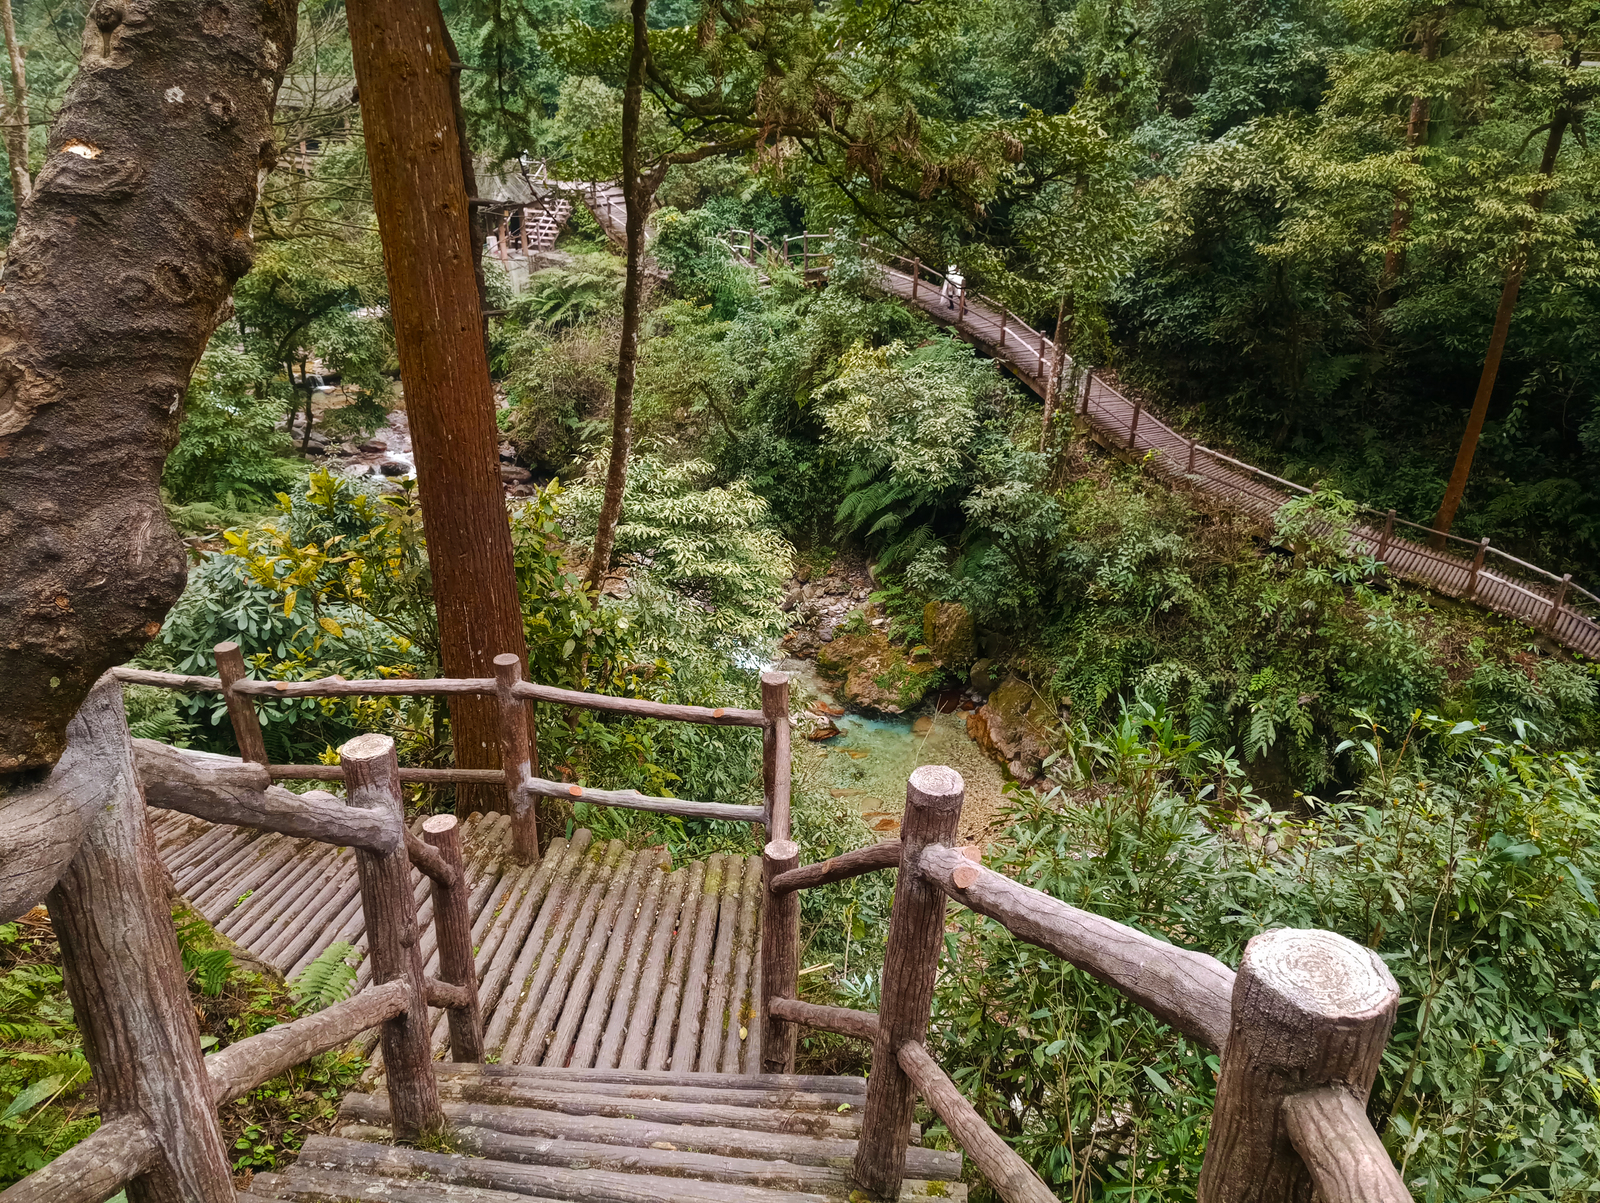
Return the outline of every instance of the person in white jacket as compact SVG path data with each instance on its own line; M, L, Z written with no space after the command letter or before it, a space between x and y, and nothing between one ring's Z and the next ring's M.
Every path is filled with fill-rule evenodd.
M947 308L955 309L964 291L964 277L959 273L957 265L951 263L947 269L944 286L941 290L941 297L945 302Z

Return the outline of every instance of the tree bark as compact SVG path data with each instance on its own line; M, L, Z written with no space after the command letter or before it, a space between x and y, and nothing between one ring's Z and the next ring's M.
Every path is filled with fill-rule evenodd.
M526 664L526 649L507 513L498 468L498 429L485 349L462 155L452 98L452 63L437 0L353 0L346 7L410 426L439 625L443 671L447 676L493 678L495 655L514 652ZM491 769L500 766L497 705L494 698L463 695L449 699L456 766ZM457 811L507 809L504 789L459 785Z
M63 752L66 726L100 675L151 638L185 582L184 550L165 516L158 489L164 458L176 439L184 394L194 365L223 314L233 284L253 263L251 225L260 177L273 165L272 109L296 36L296 8L282 0L262 0L226 6L203 0L126 7L121 0L99 0L89 13L80 68L50 133L48 152L8 253L0 309L0 615L0 776L45 771Z
M190 1002L177 941L161 882L164 876L139 790L118 684L108 675L95 687L89 704L104 708L122 723L119 746L106 748L105 770L115 788L47 902L61 950L63 977L93 1073L101 1115L108 1123L133 1116L154 1136L159 1152L155 1164L128 1184L128 1203L219 1203L232 1198L231 1172L212 1103L212 1089L202 1058L194 1007Z
M29 122L25 63L17 37L11 0L0 0L0 27L3 31L12 85L12 95L5 107L5 142L9 163L9 173L15 211L19 216L31 192L31 181L29 169Z
M1527 252L1523 247L1508 267L1480 381L1449 483L1434 524L1437 533L1429 538L1433 546L1442 547L1464 493L1489 403L1493 393L1511 322L1527 263ZM1552 175L1566 129L1572 117L1571 108L1562 107L1552 120L1539 170L1545 178ZM1543 208L1548 192L1542 189L1527 197L1535 217Z
M622 186L625 200L626 272L618 366L613 405L612 439L604 495L591 559L585 578L585 585L597 591L610 567L617 525L621 514L632 435L631 423L637 363L643 272L644 228L653 188L643 179L640 168L639 132L648 47L646 18L649 0L631 0L632 46L624 94L621 145Z

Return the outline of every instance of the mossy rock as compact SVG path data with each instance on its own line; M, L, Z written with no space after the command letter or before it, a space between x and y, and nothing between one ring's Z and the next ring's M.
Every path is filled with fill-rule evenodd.
M831 642L819 648L817 662L820 669L833 678L843 680L842 692L849 704L859 708L895 714L914 708L939 681L942 675L937 664L911 657L907 649L890 644L886 634L876 630L845 634L841 629Z

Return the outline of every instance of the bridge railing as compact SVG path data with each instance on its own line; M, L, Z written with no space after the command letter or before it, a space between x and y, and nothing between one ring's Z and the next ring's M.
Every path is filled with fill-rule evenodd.
M103 1123L95 1133L0 1195L4 1203L99 1203L136 1179L146 1181L147 1197L230 1203L235 1197L216 1107L373 1027L379 1027L396 1132L407 1139L442 1133L445 1124L432 1060L430 1006L447 1009L452 1059L481 1062L484 1052L466 873L456 817L442 814L423 821L421 840L407 832L393 739L379 734L359 735L340 749L348 806L271 790L264 766L128 738L117 679L109 673L94 689L70 736L68 790L79 794L96 789L93 821L74 848L47 898L61 950L63 974L95 1081ZM204 1056L146 814L147 805L354 849L372 984L354 997ZM424 972L411 866L430 878L440 978ZM34 816L40 843L60 842L70 829L68 815Z
M23 812L11 807L4 820L37 827L46 865L24 867L49 893L68 988L96 1081L104 1122L97 1132L0 1196L0 1203L99 1203L133 1180L149 1176L157 1196L232 1203L234 1193L215 1106L379 1025L395 1135L410 1139L444 1130L432 1060L430 1006L446 1009L454 1061L483 1061L484 1045L465 865L456 817L438 814L423 820L420 840L405 829L402 783L423 781L503 784L517 852L529 860L539 856L533 799L551 797L685 816L761 823L769 839L787 840L790 827L790 729L788 676L763 674L761 710L683 706L555 688L523 680L517 655L496 657L494 678L287 682L250 679L236 643L216 646L216 678L118 667L101 680L69 733L66 784ZM145 815L146 806L355 849L372 982L351 999L203 1057ZM738 806L596 789L539 778L530 700L661 719L762 729L764 805ZM338 765L269 765L255 698L489 694L500 702L502 770L399 768L391 737L365 733L342 745ZM222 757L129 737L119 695L122 682L223 695L243 758ZM411 867L430 877L440 977L425 973ZM281 780L343 781L347 804L273 788ZM85 836L78 816L86 811L96 820ZM7 846L23 843L12 830L0 830ZM75 830L81 844L61 845Z
M930 1055L926 1040L945 927L946 896L1111 985L1183 1035L1220 1054L1221 1068L1198 1192L1199 1203L1284 1203L1316 1194L1330 1203L1404 1203L1411 1198L1364 1111L1397 1011L1400 990L1374 952L1330 931L1284 929L1262 933L1248 943L1237 974L1212 956L1175 947L1129 926L1077 909L980 866L977 849L954 847L964 793L963 779L951 769L926 765L910 776L901 838L801 868L795 843L775 840L764 851L768 922L763 929L763 1060L769 1073L792 1069L796 1024L871 1041L872 1067L853 1176L858 1186L880 1197L896 1197L904 1172L916 1094L921 1094L1007 1203L1053 1203L1055 1195L1009 1145L994 1133ZM884 960L881 1010L870 1013L800 1002L794 972L799 890L890 866L899 869Z
M1390 572L1523 621L1561 643L1592 656L1600 654L1600 597L1572 581L1496 548L1486 539L1472 540L1398 518L1397 514L1360 506L1354 547L1382 562ZM1131 452L1142 443L1153 450L1149 465L1160 475L1233 496L1257 512L1267 513L1281 505L1286 493L1312 493L1312 489L1184 437L1151 413L1140 399L1130 399L1091 371L1071 403L1079 417L1112 447ZM883 250L863 240L862 249L908 282L911 301L934 308L941 297L957 323L965 325L1035 391L1048 398L1078 365L1045 334L1017 318L1003 302L966 288L950 286L946 275L914 259ZM737 258L754 266L765 259L793 265L793 245L800 244L802 265L808 270L825 269L832 261L825 248L833 233L796 235L776 242L750 230L734 229L724 237ZM906 295L904 282L890 291Z

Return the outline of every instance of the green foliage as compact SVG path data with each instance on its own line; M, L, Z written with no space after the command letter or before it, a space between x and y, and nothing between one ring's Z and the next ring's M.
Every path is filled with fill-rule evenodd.
M1600 1128L1595 1124L1594 997L1600 917L1591 884L1600 868L1588 835L1595 820L1594 767L1586 755L1548 754L1441 719L1425 719L1395 742L1377 726L1355 732L1369 772L1355 793L1299 819L1258 802L1227 758L1202 756L1162 713L1146 707L1100 735L1077 734L1059 767L1072 788L1013 794L1012 824L995 847L997 869L1062 900L1233 962L1250 935L1279 926L1330 928L1376 949L1401 983L1402 1008L1374 1093L1372 1113L1386 1145L1420 1199L1475 1198L1484 1186L1509 1199L1554 1201L1600 1185ZM1136 1167L1139 1190L1161 1198L1192 1198L1213 1093L1216 1058L1163 1027L1111 989L981 920L949 937L932 1027L938 1055L989 1121L1058 1189L1111 1198L1128 1189Z
M259 360L229 346L225 335L214 337L196 368L187 392L178 444L167 458L162 487L178 503L207 502L264 509L275 493L289 485L295 467L283 457L289 450L287 437L278 429L284 406L257 387L262 372Z
M302 1015L310 1014L347 999L354 991L360 957L356 953L354 946L346 942L336 941L328 946L288 983L290 994L294 999L296 1011Z

